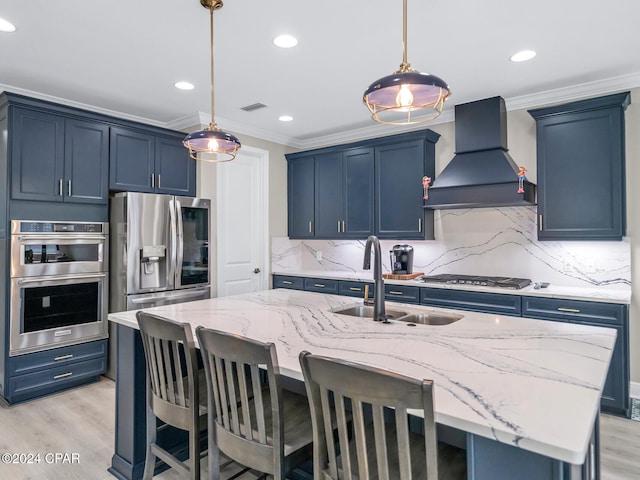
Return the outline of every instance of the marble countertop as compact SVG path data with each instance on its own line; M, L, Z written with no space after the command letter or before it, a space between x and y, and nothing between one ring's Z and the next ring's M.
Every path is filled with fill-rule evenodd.
M420 280L398 280L384 279L385 284L409 285L436 288L471 291L479 291L495 293L553 298L560 298L574 300L597 301L601 302L631 304L631 287L562 286L551 284L545 289L535 289L533 284L522 289L510 289L491 287L485 287L469 285L457 285L433 283L427 283ZM274 271L273 274L282 275L310 277L341 280L364 281L373 282L372 271L357 272L318 270L305 270L303 271Z
M358 303L355 298L284 289L276 289L256 293L150 308L144 310L176 320L217 329L275 343L282 374L302 380L298 357L301 350L348 359L435 382L435 405L437 422L567 462L583 464L607 373L616 333L611 329L471 312L457 312L465 316L461 320L446 326L410 326L403 322L384 324L365 319L332 313L333 308ZM138 329L134 311L109 314L109 320ZM434 308L394 303L394 310L451 311Z

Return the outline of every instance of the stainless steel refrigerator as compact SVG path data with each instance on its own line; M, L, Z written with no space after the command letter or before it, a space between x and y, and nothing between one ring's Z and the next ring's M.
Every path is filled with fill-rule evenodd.
M110 312L141 309L156 306L210 298L209 240L211 235L210 200L197 198L143 193L125 192L114 195L110 201L110 230L111 234L110 267ZM110 325L110 358L115 358L116 339L114 326ZM113 378L115 373L113 364L110 360L107 375Z

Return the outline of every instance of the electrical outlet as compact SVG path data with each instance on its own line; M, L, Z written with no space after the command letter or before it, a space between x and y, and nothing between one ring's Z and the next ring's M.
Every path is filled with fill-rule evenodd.
M319 250L315 252L315 256L317 261L319 262L322 261L323 256L321 250L320 252Z
M566 258L565 260L564 258L563 271L567 273L574 271L573 270L573 263L571 259Z

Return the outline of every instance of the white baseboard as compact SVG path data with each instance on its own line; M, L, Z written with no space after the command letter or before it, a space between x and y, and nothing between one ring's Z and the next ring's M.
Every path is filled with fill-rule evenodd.
M630 382L630 397L638 399L640 399L640 383L634 382Z

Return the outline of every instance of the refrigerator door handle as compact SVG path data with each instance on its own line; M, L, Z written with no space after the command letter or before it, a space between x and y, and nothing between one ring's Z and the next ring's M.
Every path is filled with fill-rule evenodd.
M173 197L169 203L169 222L170 226L169 239L170 250L169 255L169 265L168 278L171 288L175 288L176 276L176 270L177 266L176 262L177 232L175 199Z
M184 237L182 215L181 204L179 200L175 197L175 215L177 222L177 240L176 259L175 266L176 270L175 279L175 287L178 288L182 287L182 283L181 283L184 253Z

